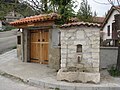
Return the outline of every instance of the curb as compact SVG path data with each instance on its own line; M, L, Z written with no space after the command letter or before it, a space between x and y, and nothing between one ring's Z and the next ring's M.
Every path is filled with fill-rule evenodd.
M90 86L86 87L82 86L84 87L80 86L74 86L76 85L70 86L62 84L61 86L61 84L59 85L55 83L50 82L52 83L48 82L50 83L42 81L41 81L30 79L29 78L28 83L31 85L39 86L45 88L49 88L57 90L120 90L120 87L114 86L116 87L109 87L111 86L107 87L100 87L102 86L98 87L100 86L92 87Z
M0 70L0 75L4 77L9 78L9 79L21 82L25 84L27 84L28 81L16 76L10 74Z
M50 82L46 82L41 80L42 81L38 80L40 81L32 79L30 79L26 80L16 76L10 74L2 71L0 69L0 75L6 77L7 78L11 78L9 79L13 80L24 83L24 84L28 84L28 85L40 87L44 88L48 88L58 90L120 90L120 87L115 86L117 87L94 87L88 86L90 87L86 87L82 86L84 87L74 85L70 86L70 85L59 84Z

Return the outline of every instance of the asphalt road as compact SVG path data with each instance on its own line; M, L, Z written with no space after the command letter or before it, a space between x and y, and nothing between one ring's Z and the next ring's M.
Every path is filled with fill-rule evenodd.
M16 45L17 39L16 35L17 37L17 31L15 30L11 30L13 31L0 32L0 53L7 51L10 49L14 48Z

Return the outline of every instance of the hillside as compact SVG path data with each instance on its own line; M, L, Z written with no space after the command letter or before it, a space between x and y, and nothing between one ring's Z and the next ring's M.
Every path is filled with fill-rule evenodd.
M28 16L34 15L34 11L29 7L25 4L23 3L21 3L17 0L0 0L0 19L4 19L4 16L9 12L13 11L18 12L25 17Z

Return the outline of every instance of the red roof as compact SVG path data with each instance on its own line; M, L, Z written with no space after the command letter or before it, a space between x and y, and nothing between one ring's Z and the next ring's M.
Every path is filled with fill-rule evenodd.
M32 22L38 22L49 21L57 19L60 17L59 15L55 13L50 13L52 14L42 14L34 16L24 18L17 20L13 22L10 22L10 24L15 26L18 25Z
M82 26L95 27L100 27L102 25L95 23L83 22L73 22L75 23L70 23L62 25L61 28L65 28L75 26Z

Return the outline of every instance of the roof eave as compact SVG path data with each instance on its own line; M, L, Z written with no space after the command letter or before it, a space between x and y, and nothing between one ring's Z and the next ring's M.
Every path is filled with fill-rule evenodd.
M103 29L108 20L112 13L115 9L116 8L111 7L111 8L107 14L104 20L102 26L101 24L101 29Z

